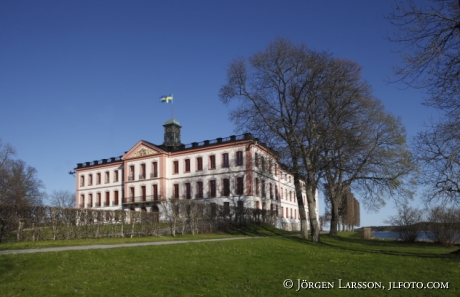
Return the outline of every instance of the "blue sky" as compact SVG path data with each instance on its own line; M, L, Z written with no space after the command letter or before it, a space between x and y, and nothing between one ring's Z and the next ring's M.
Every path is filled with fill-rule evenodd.
M163 123L171 117L170 105L160 103L159 96L174 92L174 115L182 125L182 143L188 143L235 134L234 126L228 119L228 109L218 100L218 91L225 82L227 65L236 57L246 57L264 48L277 37L283 37L296 43L304 43L313 49L330 51L334 56L355 61L363 67L363 76L373 87L375 96L381 99L389 112L401 118L410 139L420 131L431 116L435 117L437 112L421 105L424 93L385 82L392 73L392 66L399 62L398 45L390 42L385 37L395 29L383 18L391 11L392 1L385 0L313 1L197 1L19 1L1 0L0 6L0 139L15 146L19 158L38 170L38 176L44 183L49 194L54 190L75 190L75 178L68 174L78 163L121 155L141 139L161 144L163 140ZM390 199L387 206L377 213L371 213L361 210L361 225L381 225L386 218L396 212Z

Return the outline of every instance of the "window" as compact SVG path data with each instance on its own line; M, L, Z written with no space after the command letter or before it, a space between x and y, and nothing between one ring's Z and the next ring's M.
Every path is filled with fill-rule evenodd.
M292 201L292 191L290 191L289 194L289 201Z
M101 173L97 173L96 176L96 184L100 184L101 182Z
M114 172L114 182L118 182L118 170L114 170L113 174Z
M266 202L263 202L262 205L262 210L266 210Z
M93 195L91 194L89 194L89 200L87 206L88 208L92 207L92 199Z
M153 185L152 191L153 193L153 198L154 200L158 200L158 185Z
M83 193L80 197L80 203L79 207L82 208L84 208L85 199L85 195Z
M224 153L223 155L222 153L222 167L229 167L229 157L228 153Z
M284 207L281 207L281 215L283 219L284 217Z
M257 177L255 180L255 193L257 197L259 194L259 180Z
M197 183L197 189L196 198L203 198L203 183L204 182L200 181L198 182Z
M273 193L272 184L270 183L269 185L269 189L270 199L274 200L273 199Z
M118 205L119 203L119 193L120 192L116 191L114 193L114 201L113 205Z
M141 186L141 201L146 201L146 188L145 186Z
M190 159L185 159L185 171L183 172L190 172Z
M179 185L177 184L172 185L174 186L174 192L173 194L175 199L179 199Z
M135 193L135 189L134 187L130 187L130 196L131 202L134 202Z
M139 177L140 180L145 179L145 171L146 173L145 168L145 164L141 164L140 172L141 170Z
M101 194L99 193L97 193L97 196L96 205L94 206L99 207L101 206Z
M279 194L277 186L275 184L275 200L279 200Z
M261 160L262 172L265 172L265 161L264 157L261 157Z
M89 174L89 186L91 186L93 182L92 175L93 174Z
M179 162L177 161L173 161L173 173L175 173L175 174L179 173Z
M85 184L85 178L82 174L82 176L80 176L80 186L84 186Z
M186 190L185 188L186 199L191 199L191 184L189 183L185 183L185 186Z
M241 151L237 151L236 154L236 165L238 166L242 166L243 164L243 152Z
M109 202L110 200L110 192L106 192L105 195L106 193L105 197L105 201L103 206L110 206Z
M202 171L203 169L203 162L202 157L198 157L196 160L197 163L196 164L197 168L195 169L198 171Z
M237 190L236 188L237 195L242 195L244 194L244 190L243 177L237 177L236 181L237 185Z
M244 201L240 201L242 200L238 201L237 200L237 205L239 210L242 211L244 207Z
M223 179L223 196L229 196L230 194L230 184L229 179Z
M130 181L134 180L135 170L135 169L134 165L131 165L130 167L130 171L128 179L128 181Z
M278 209L278 205L275 205L276 216L280 215L279 214Z
M258 167L258 160L259 158L258 153L255 153L255 167Z
M256 209L260 209L260 202L258 201L256 201Z
M105 183L110 183L110 176L109 172L105 172Z
M224 215L226 215L226 216L230 214L230 207L229 202L224 202Z
M157 178L158 176L158 164L157 162L153 162L152 165L152 169L151 178Z
M216 197L216 180L210 180L209 183L210 191L209 196L212 197Z
M209 166L210 169L215 169L216 167L215 159L215 155L211 155L209 158L210 163Z
M262 183L262 197L265 198L266 196L265 181L262 181L261 185Z

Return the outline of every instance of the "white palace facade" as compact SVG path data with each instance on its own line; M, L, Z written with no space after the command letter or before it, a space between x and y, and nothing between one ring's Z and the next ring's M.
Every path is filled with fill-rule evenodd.
M275 153L261 143L249 133L184 145L180 141L180 123L171 118L164 125L164 143L160 145L141 140L122 156L76 164L76 207L81 208L91 208L111 210L122 209L140 211L158 211L158 202L164 199L194 199L206 202L212 202L225 206L240 206L257 209L276 210L279 218L278 225L298 223L300 217L294 185L293 176L281 166ZM318 218L318 200L317 198L316 211ZM302 197L306 206L306 194Z

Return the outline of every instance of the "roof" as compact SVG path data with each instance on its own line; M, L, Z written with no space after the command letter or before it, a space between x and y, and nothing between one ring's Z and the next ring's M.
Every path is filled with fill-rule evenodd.
M168 120L167 120L163 126L168 125L174 124L179 126L181 127L180 123L176 120L173 118Z

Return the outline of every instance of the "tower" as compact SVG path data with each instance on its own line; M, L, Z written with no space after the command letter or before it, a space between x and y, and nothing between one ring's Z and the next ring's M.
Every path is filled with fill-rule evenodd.
M172 119L169 120L165 122L164 127L165 128L164 133L164 145L168 147L176 147L180 145L181 144L180 133L181 126L179 122L172 118Z

